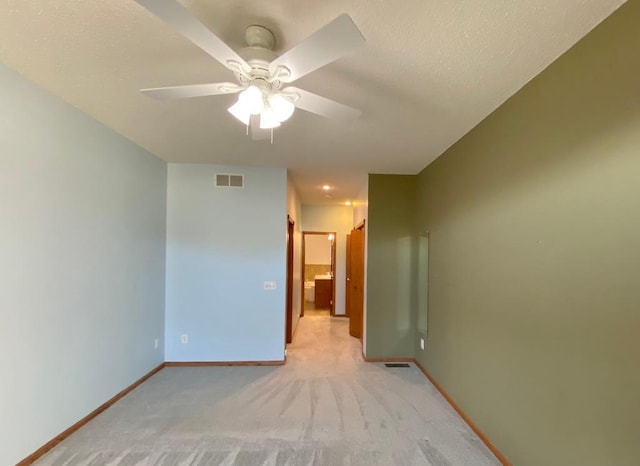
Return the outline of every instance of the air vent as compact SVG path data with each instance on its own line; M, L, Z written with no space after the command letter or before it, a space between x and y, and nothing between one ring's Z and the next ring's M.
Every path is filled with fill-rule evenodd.
M244 188L244 175L236 174L216 174L215 178L215 182L217 187L240 188Z
M409 364L405 363L385 363L385 366L389 368L407 368L411 367Z

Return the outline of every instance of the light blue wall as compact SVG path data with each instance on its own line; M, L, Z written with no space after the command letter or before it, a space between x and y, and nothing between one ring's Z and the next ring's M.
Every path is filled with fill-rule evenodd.
M170 164L168 171L167 219L166 361L249 361L280 360L284 358L287 187L286 169L259 168L188 164ZM245 188L219 188L214 185L215 173L245 174ZM263 289L263 281L276 281L277 290L269 291ZM182 334L188 335L188 344L181 344Z
M0 465L15 464L163 361L166 193L166 164L70 106L0 65L0 458ZM154 338L160 338L159 349L154 349Z

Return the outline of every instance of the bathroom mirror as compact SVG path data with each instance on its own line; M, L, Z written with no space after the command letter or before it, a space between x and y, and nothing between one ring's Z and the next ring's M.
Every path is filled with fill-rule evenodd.
M426 337L428 336L428 295L429 265L429 231L419 233L418 240L418 261L417 282L418 328L419 332Z

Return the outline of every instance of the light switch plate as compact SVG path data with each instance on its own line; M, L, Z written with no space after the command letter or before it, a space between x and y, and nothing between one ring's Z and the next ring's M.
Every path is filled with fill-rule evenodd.
M274 281L264 281L264 282L263 286L264 290L276 290L276 282Z

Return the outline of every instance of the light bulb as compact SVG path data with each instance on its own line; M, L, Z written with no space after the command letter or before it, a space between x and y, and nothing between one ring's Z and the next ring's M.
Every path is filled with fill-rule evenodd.
M274 94L269 97L269 103L272 110L279 122L283 122L290 118L294 111L295 107L293 103L289 100L283 96L279 94Z
M228 111L235 117L244 124L248 126L250 118L251 115L246 105L245 105L239 100L232 106L228 108Z
M270 107L266 107L262 112L260 116L260 129L271 129L280 126L280 122L275 114Z
M239 96L238 103L240 103L246 107L250 114L256 115L261 113L264 107L264 103L262 91L257 87L252 85L242 92L241 92Z

